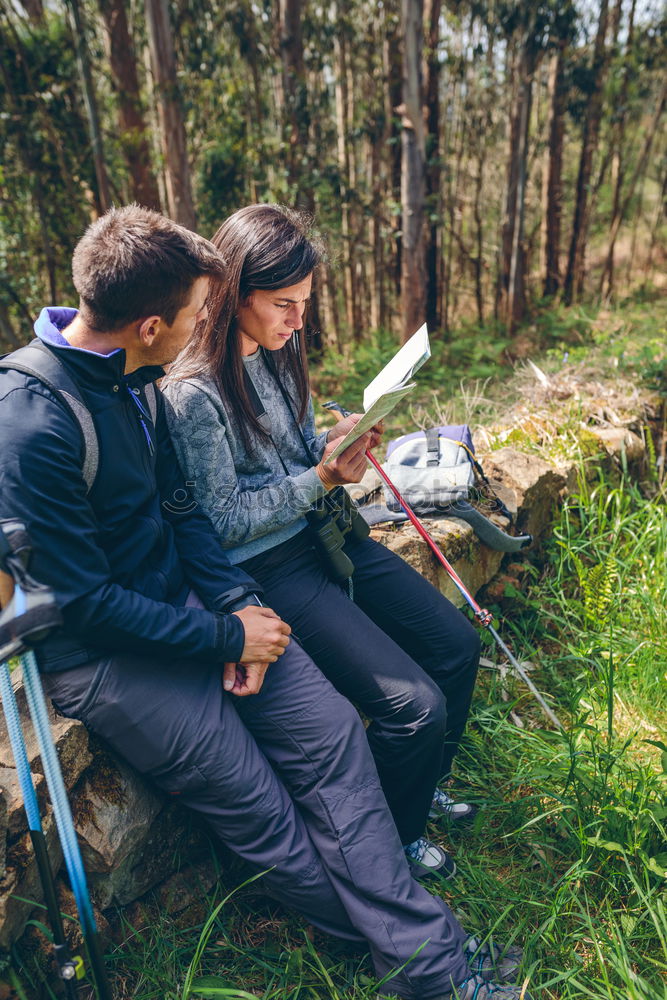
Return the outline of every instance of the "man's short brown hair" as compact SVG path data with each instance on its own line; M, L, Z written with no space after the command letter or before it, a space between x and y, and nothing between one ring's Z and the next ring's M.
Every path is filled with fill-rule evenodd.
M74 285L80 297L80 306L84 319L93 329L104 332L113 332L134 321L150 315L158 315L171 327L180 309L188 302L193 284L200 277L222 278L225 271L223 258L212 243L156 212L134 204L120 208L112 208L89 227L75 248L72 266Z

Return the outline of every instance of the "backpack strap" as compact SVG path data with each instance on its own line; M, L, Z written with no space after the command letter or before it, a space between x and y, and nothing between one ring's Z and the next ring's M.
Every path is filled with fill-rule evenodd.
M426 463L427 467L438 467L440 458L440 446L439 442L440 434L440 427L432 427L424 430L427 448Z
M157 397L156 388L154 383L150 383L144 386L144 391L149 412L153 426L156 427L157 407Z
M35 377L49 389L76 422L81 434L84 452L82 473L89 494L97 474L99 463L99 443L92 416L83 399L80 390L58 357L36 339L28 345L0 359L0 370L14 370ZM156 408L155 388L151 385L152 393L146 395L152 418Z

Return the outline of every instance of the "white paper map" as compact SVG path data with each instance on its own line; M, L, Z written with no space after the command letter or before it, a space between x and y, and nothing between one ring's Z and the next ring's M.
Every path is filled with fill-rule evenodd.
M415 385L411 379L431 355L427 327L425 323L401 348L365 389L363 397L364 414L352 430L341 440L328 458L327 463L333 460L355 441L387 415L401 400L411 392Z

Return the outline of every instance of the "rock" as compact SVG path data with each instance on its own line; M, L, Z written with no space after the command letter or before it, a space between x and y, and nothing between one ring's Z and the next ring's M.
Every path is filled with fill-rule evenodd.
M626 461L631 463L642 461L645 455L645 447L641 438L626 427L616 426L609 427L587 427L588 432L600 441L608 456L620 459L624 452L626 457Z
M7 796L4 790L0 786L0 880L4 877L6 869L6 853L8 826L8 807Z
M218 880L218 873L213 862L210 858L205 860L196 868L191 866L181 871L176 872L159 885L154 894L155 899L163 910L170 913L178 913L203 900Z
M484 456L483 465L494 489L512 513L516 513L518 530L532 535L536 541L543 536L551 523L566 484L564 472L555 469L542 459L507 447ZM468 524L455 518L442 518L435 520L422 520L425 526L467 588L473 595L498 572L504 553L493 550L482 544ZM379 528L373 530L373 536L396 552L458 606L466 603L445 570L412 525L400 524L389 529ZM507 527L506 519L492 516L500 526Z
M11 841L18 837L21 833L27 829L27 821L22 793L17 772L13 767L0 767L0 786L6 806L6 830ZM33 781L41 814L44 809L46 801L46 783L43 775L33 773Z
M490 479L497 480L504 488L514 495L518 530L532 535L535 541L539 541L552 522L554 514L563 494L566 484L566 470L556 469L537 456L520 452L510 447L505 447L484 456L482 465Z
M49 700L47 699L52 738L57 751L66 787L72 787L93 760L88 732L80 722L57 715ZM43 773L43 769L36 737L31 724L20 667L12 672L12 681L19 710L29 763L33 772ZM4 716L0 720L0 765L14 768L14 760L6 729Z
M193 841L189 828L189 817L178 805L166 800L123 761L105 752L99 754L72 796L72 810L93 897L100 910L113 905L125 905L162 883L173 871L175 857L188 854Z
M470 525L455 518L445 518L436 520L424 520L423 524L472 595L498 571L504 553L491 550L479 541ZM392 530L374 529L372 535L399 555L438 589L458 607L466 602L436 557L412 525L403 523Z
M26 832L8 848L5 874L0 882L0 950L8 950L15 941L20 937L35 909L35 905L24 900L33 900L37 903L41 903L43 899L42 887L29 834ZM54 822L51 815L41 818L52 870L56 872L62 862L62 854ZM40 919L44 919L44 911L40 910Z
M163 807L162 801L140 776L121 760L101 753L75 790L71 800L72 809L86 866L90 873L109 873L120 865L146 837L151 825Z

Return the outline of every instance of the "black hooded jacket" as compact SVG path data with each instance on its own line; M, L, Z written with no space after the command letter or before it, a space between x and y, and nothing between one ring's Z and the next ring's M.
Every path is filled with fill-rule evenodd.
M68 669L113 652L129 651L155 657L184 658L206 662L239 661L244 643L243 625L236 616L220 613L231 591L261 592L261 588L239 568L230 565L210 523L193 500L174 453L159 391L155 427L147 414L140 419L139 402L146 409L144 387L164 374L160 367L144 367L124 376L125 351L102 355L72 347L59 332L75 317L73 309L44 309L34 327L38 338L63 361L92 414L99 443L99 464L96 479L88 495L82 472L84 453L81 431L68 411L39 380L15 371L0 371L0 519L17 519L26 523L33 545L31 575L54 590L64 621L63 629L36 649L38 661L44 672ZM207 610L184 606L190 589L200 597Z

